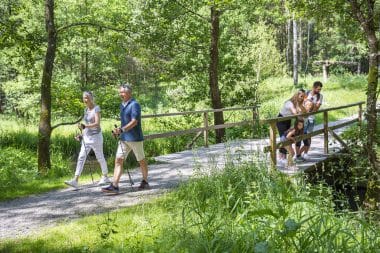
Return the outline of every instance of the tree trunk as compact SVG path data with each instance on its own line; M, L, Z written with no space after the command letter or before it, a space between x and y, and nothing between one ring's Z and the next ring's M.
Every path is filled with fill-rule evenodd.
M297 22L294 18L293 20L293 81L294 85L298 85L298 60L297 53L298 49L297 34L298 31L297 26Z
M375 209L380 210L380 187L379 182L380 178L380 168L379 164L377 160L375 147L377 142L376 137L377 121L376 104L377 98L378 74L378 67L379 61L377 56L379 47L378 41L375 34L375 30L372 31L374 32L368 35L369 47L370 54L369 59L368 88L367 86L367 108L366 112L367 126L367 134L366 149L367 157L370 163L372 168L372 172L367 185L366 203L369 209Z
M215 8L215 6L211 6L211 36L210 55L209 78L209 83L211 95L212 103L212 107L215 109L219 109L223 107L222 104L220 92L218 84L218 51L219 29L219 21L220 11ZM224 124L223 112L214 112L214 124L217 125ZM225 133L224 129L215 129L216 137L216 142L219 143L223 140Z
M291 57L290 53L291 51L291 32L290 34L291 28L291 20L288 20L286 26L287 38L286 55L286 61L287 73L290 73L287 71L290 71L291 67L290 61Z
M299 24L298 28L299 32L299 39L298 37L299 45L299 67L301 71L302 74L303 53L303 33L302 24L302 20L299 20Z
M47 47L45 57L45 61L43 69L42 79L41 86L41 106L39 127L38 146L38 169L40 174L44 175L51 168L50 155L50 150L51 126L51 85L54 63L56 48L56 32L54 22L54 0L45 0L45 22L47 33Z
M355 0L350 0L352 11L363 30L367 38L369 49L369 66L367 94L367 107L366 111L367 127L367 137L365 147L368 161L370 162L371 168L367 186L367 191L365 201L367 208L371 210L380 210L380 187L379 183L380 177L380 167L376 155L375 146L377 142L376 138L377 120L376 107L377 95L379 58L378 54L379 46L379 41L376 36L376 30L374 20L374 16L375 0L370 0L360 4ZM365 8L361 9L362 4L365 3Z
M307 26L307 40L306 51L306 55L305 72L305 77L306 75L308 70L308 66L310 57L310 39L312 24L310 21L308 21Z

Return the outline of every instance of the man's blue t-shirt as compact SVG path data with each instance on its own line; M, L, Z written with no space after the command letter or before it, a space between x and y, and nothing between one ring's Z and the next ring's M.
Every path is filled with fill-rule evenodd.
M136 119L138 124L131 129L127 131L122 133L120 137L122 141L143 141L143 136L141 124L141 108L139 104L136 100L132 98L128 101L126 105L121 104L120 106L120 110L121 126L124 126L128 124L132 119Z

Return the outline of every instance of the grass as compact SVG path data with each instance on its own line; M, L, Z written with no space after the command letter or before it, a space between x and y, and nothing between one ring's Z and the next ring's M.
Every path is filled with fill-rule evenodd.
M291 181L288 177L276 173L270 174L264 169L251 164L236 166L230 164L224 171L210 170L198 171L197 177L182 185L177 190L151 202L99 215L94 215L71 221L67 219L53 228L46 229L35 235L18 239L2 241L0 245L0 252L240 252L377 252L380 247L380 234L379 225L369 217L365 218L362 212L353 213L346 211L337 213L332 202L332 192L322 184L314 186L304 182L303 178L297 177Z

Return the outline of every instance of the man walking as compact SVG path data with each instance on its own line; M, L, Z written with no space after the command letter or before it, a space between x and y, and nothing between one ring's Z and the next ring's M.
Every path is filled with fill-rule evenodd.
M132 96L132 89L129 84L125 84L119 87L119 95L122 101L120 108L121 127L113 130L113 134L120 135L120 139L116 155L113 182L109 186L101 188L103 192L112 193L119 193L119 183L123 170L123 162L131 150L133 151L136 158L140 165L143 178L138 189L145 189L149 187L147 179L148 175L148 169L143 147L143 136L141 124L141 108L139 104Z

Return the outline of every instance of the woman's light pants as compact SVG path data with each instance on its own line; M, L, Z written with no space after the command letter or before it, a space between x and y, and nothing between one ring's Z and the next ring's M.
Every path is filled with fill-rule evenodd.
M88 136L84 135L82 140L81 143L81 149L78 158L76 169L75 176L80 176L83 170L83 169L88 153L92 150L90 149L94 150L95 155L100 165L102 172L103 176L108 174L108 170L105 158L104 159L103 148L103 137L101 131L100 133L90 136Z

